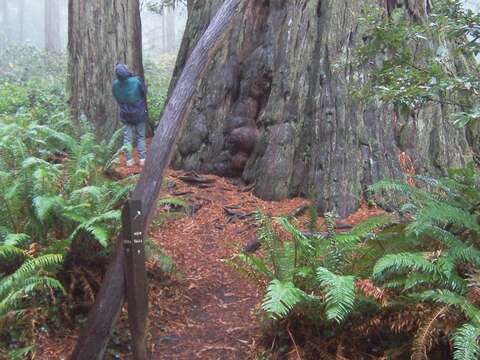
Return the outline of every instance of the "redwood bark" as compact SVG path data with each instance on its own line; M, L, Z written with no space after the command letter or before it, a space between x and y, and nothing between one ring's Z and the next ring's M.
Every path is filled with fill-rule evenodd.
M164 170L168 166L173 147L190 109L191 101L204 70L223 35L228 31L228 27L244 0L227 0L223 5L197 44L190 57L167 104L158 128L148 153L144 170L131 196L132 200L141 200L144 219L144 234L148 229L163 179ZM119 236L116 249L94 306L89 315L87 323L80 336L72 356L73 360L93 360L102 358L110 335L125 298L125 281L122 267L125 260L123 250L123 238Z
M455 129L449 120L450 107L433 104L405 115L399 114L389 105L378 103L366 103L355 99L351 91L369 77L369 68L359 69L352 65L357 49L364 41L358 20L367 1L361 0L305 0L293 1L272 0L252 2L241 18L237 19L224 47L217 55L202 81L184 132L179 142L173 162L174 167L206 173L242 177L246 183L255 183L255 194L266 199L276 200L288 197L315 194L320 211L335 209L341 216L356 211L367 186L383 178L405 178L399 158L403 152L412 159L416 173L442 174L446 168L460 166L471 159L471 145L464 130ZM189 4L190 14L175 73L179 73L197 39L196 33L207 26L221 0L208 0ZM424 21L430 9L430 0L372 1L371 2L392 11L394 6L401 6L413 21Z
M131 71L143 77L141 29L141 23L139 5L139 0L117 0L109 1L87 0L69 0L69 28L68 32L69 70L68 88L69 92L69 102L73 117L78 121L84 117L92 124L99 138L108 139L119 126L119 119L117 106L111 93L111 89L115 64L120 62L127 64Z

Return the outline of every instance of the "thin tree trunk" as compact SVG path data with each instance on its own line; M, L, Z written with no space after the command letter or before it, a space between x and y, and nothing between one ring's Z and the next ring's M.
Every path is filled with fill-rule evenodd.
M142 201L143 216L145 220L144 227L144 233L148 230L162 182L164 170L168 165L174 144L190 109L192 99L200 79L211 58L214 51L231 23L243 0L226 0L193 51L167 105L147 156L145 168L137 185L132 194L132 199ZM72 356L74 360L88 360L101 359L115 322L123 304L125 297L124 275L122 269L124 260L123 247L123 239L118 237L116 249L93 308L90 313L85 327L80 336Z
M170 8L165 11L167 11L166 28L166 39L167 51L169 52L173 52L176 48L176 39L175 18L175 9L171 8Z
M59 51L61 47L60 44L60 7L59 0L45 0L44 17L44 23L45 49L48 51Z
M19 43L23 43L24 39L24 28L25 8L25 0L19 0L19 4L18 23L18 29L19 33L18 37L19 39Z
M8 4L8 0L0 0L0 6L2 22L1 25L1 29L4 34L5 40L8 44L9 37L9 33L8 35L9 29L9 21Z
M69 23L68 38L69 60L69 76L68 80L69 102L73 117L77 122L83 117L92 124L99 139L109 139L119 126L118 107L111 93L112 82L116 63L125 63L131 71L143 77L141 29L141 23L139 7L139 0L117 0L109 1L87 0L69 0Z
M165 11L164 11L161 16L162 16L162 53L167 53L168 51L167 46L166 27L166 18Z

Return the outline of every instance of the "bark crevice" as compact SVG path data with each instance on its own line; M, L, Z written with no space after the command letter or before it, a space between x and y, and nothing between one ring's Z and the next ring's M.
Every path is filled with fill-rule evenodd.
M189 119L173 161L174 167L227 176L241 176L246 183L255 183L255 194L263 198L276 200L291 196L315 194L320 211L335 209L341 215L349 214L356 209L367 186L384 178L406 178L400 162L401 155L410 158L416 173L439 174L440 169L464 165L472 156L465 131L454 128L446 116L453 108L444 109L433 103L414 114L398 114L392 106L379 103L363 103L354 97L351 90L368 78L369 68L358 69L351 65L357 48L367 40L359 31L358 20L366 3L360 0L312 1L303 0L292 2L272 0L252 3L236 23L228 39L228 46L218 53L200 85ZM209 0L204 4L206 9L194 8L189 18L176 73L181 69L184 57L196 40L193 30L204 27L210 20L208 8L218 6L221 0ZM414 21L423 21L430 10L430 1L410 2L404 0L379 4L373 1L378 6L386 7L386 13L401 5Z

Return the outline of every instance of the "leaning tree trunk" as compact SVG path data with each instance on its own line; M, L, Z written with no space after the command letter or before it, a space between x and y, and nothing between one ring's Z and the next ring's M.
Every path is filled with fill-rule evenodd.
M139 0L115 0L109 1L87 0L69 0L69 20L68 39L69 61L69 79L68 83L69 101L73 117L78 121L84 117L92 124L99 138L109 138L118 127L119 121L117 106L112 95L111 90L115 64L120 62L127 64L131 71L143 78L141 27Z
M162 183L163 174L169 163L173 150L174 145L189 113L193 96L204 71L228 30L236 14L241 11L247 0L226 0L206 30L202 31L201 38L190 56L174 90L166 105L165 110L147 156L145 168L134 190L131 195L131 199L141 201L144 220L144 233L146 233L150 224ZM78 340L70 360L99 360L103 358L107 343L125 298L125 285L123 267L125 260L122 235L117 238L117 245L94 306L89 314L87 322Z
M437 173L446 168L464 164L469 158L470 148L465 131L456 129L449 123L448 114L451 109L433 104L407 115L400 115L390 106L378 103L362 103L351 96L350 90L369 74L367 69L359 70L351 65L358 47L363 41L358 20L366 2L362 0L306 0L292 1L273 0L252 2L242 18L238 19L225 47L217 56L204 78L173 161L175 167L230 176L241 176L247 183L255 183L255 193L267 200L314 193L321 211L334 208L340 215L350 214L358 207L365 188L381 178L404 178L400 157L411 159L418 173ZM179 72L196 40L197 31L205 27L221 0L208 0L189 3L189 18L175 73ZM412 22L426 18L429 9L430 0L404 1L404 6ZM402 1L370 1L390 10Z
M45 0L44 17L44 25L45 47L46 51L58 51L61 49L60 30L60 5L59 0Z

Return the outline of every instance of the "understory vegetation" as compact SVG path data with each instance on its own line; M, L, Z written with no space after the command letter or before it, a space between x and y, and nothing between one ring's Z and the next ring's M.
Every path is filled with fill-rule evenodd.
M325 214L325 233L303 233L286 218L270 219L259 213L260 228L258 235L264 249L264 256L238 253L231 263L261 284L268 282L266 294L262 306L270 318L276 321L269 331L278 352L291 341L303 347L306 355L312 358L319 352L327 359L332 357L361 358L369 355L419 359L434 358L476 359L479 354L478 338L480 333L480 285L479 281L480 251L478 217L480 213L480 172L473 166L463 169L451 170L448 176L439 180L419 176L413 178L414 186L401 182L385 181L370 187L371 195L379 205L387 203L394 207L394 213L372 218L347 232L336 232L334 214Z
M311 206L308 232L294 217L271 218L260 212L256 213L257 236L262 248L256 253L239 252L227 262L265 291L258 315L262 323L264 352L258 357L317 359L440 359L473 360L480 358L480 183L478 130L480 117L480 15L464 9L458 0L436 0L428 22L411 19L403 8L394 9L388 14L378 7L366 8L360 20L360 27L364 34L355 62L350 65L366 76L355 79L350 89L362 102L385 102L398 118L416 118L417 113L432 106L441 106L441 115L454 114L448 119L467 135L472 156L462 168L445 169L434 163L438 173L431 176L418 175L413 162L402 180L384 180L363 190L369 205L386 210L383 215L373 217L346 231L339 228L335 211L320 214L324 221L319 227L317 207ZM0 358L21 359L34 357L41 334L65 328L78 329L94 302L114 239L119 230L122 205L135 184L136 176L120 180L108 177L119 156L120 130L108 140L99 140L88 122L75 122L71 119L65 93L66 59L58 54L48 54L31 47L12 46L0 50ZM152 124L162 114L175 61L175 56L165 54L156 62L146 61L145 70L149 91L149 117ZM159 228L166 226L166 219L187 217L192 210L186 201L173 197L160 200L161 211L156 214L153 225ZM175 264L158 250L152 240L146 240L147 248L160 260L163 272L174 272ZM158 9L175 2L165 1L157 4ZM410 160L407 149L400 155Z
M369 187L367 194L371 203L388 210L385 216L370 219L347 232L335 230L335 213L324 213L325 224L323 233L304 233L291 219L283 218L271 219L258 213L258 236L263 250L260 255L241 253L230 260L233 265L266 289L262 307L267 316L265 341L273 353L282 356L291 353L300 358L343 359L381 358L402 359L477 359L480 355L480 192L480 172L474 158L465 168L446 170L437 178L415 175L414 166L403 182L386 180ZM408 115L434 104L456 109L450 121L471 134L473 154L478 146L477 132L479 116L480 73L478 64L480 15L464 10L459 0L436 1L429 23L409 20L403 9L395 9L389 17L370 8L362 20L365 32L365 45L360 48L357 66L373 67L370 78L353 92L364 100L391 103L395 112Z
M122 132L118 132L108 141L99 141L88 123L73 123L70 118L65 93L65 58L57 54L52 56L30 47L10 47L0 51L0 189L0 358L22 359L36 352L35 340L40 333L64 326L73 326L84 320L86 312L93 303L108 257L112 237L118 232L120 221L120 207L133 186L135 178L114 181L105 176L119 154L118 143ZM152 63L146 70L152 74L151 99L151 111L156 117L161 110L168 86L169 64L166 60L165 70Z

